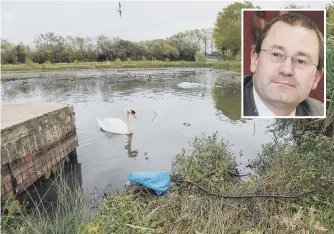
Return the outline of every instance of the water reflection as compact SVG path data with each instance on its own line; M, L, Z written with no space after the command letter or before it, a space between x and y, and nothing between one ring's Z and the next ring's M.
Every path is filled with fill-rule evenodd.
M139 152L138 150L132 150L131 144L132 146L132 140L133 134L128 134L130 135L127 135L128 140L125 146L126 151L127 149L128 157L133 158L137 156Z
M139 151L137 150L133 150L132 147L132 142L133 134L123 135L119 134L115 134L101 130L108 140L113 140L114 138L127 139L126 143L124 147L126 150L129 158L134 158L138 155Z
M222 89L223 88L214 86L213 89L212 87L213 91L212 97L214 101L216 109L222 112L222 114L228 117L229 119L234 120L240 120L241 118L241 103L240 96L233 95L222 91Z
M129 158L134 158L138 155L139 151L137 150L133 150L132 147L132 142L133 134L123 135L119 134L115 134L101 130L106 137L110 140L112 140L114 138L122 138L120 139L126 138L127 140L125 146L124 146L127 152Z

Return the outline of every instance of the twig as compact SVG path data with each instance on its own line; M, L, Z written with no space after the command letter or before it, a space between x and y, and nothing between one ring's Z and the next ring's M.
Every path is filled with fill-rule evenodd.
M306 126L304 127L306 127L317 122L319 122L323 120L321 119L317 119L315 120L314 120L308 123L306 123Z
M254 124L254 129L253 136L255 133L255 121L253 122Z
M142 192L145 188L146 194L148 194L151 198L152 196L152 195L150 191L144 186L139 186L139 187L141 190Z
M246 176L250 176L247 174L238 174L231 171L228 171L229 174L234 176L241 177Z
M315 192L314 190L297 195L288 196L284 195L247 195L235 196L219 194L213 193L209 191L203 187L189 180L177 180L177 182L184 182L189 183L199 188L204 191L210 195L222 198L230 199L234 199L251 198L288 198L290 199L297 198L308 195L309 194Z
M228 172L230 175L238 177L249 176L248 174L238 174L231 171L228 171ZM210 172L203 175L201 178L202 179L212 175L220 170L214 170Z
M201 179L205 178L212 175L220 170L214 170L212 171L207 173L202 176Z
M157 113L152 110L151 110L154 114L155 112L155 115L151 121L152 123L153 121L157 115Z
M146 230L156 231L154 230L156 229L153 229L142 227L137 226L129 224L125 224L125 225L135 229Z
M290 194L298 184L298 182L300 182L300 180L294 184L292 187L292 188L289 189L288 194Z
M276 145L278 142L276 135L274 131L272 131L273 134L275 138L274 140Z

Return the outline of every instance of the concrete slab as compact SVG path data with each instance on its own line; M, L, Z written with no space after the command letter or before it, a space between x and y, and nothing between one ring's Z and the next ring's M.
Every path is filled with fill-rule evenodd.
M38 103L34 104L2 104L1 107L1 130L5 130L6 128L15 126L15 125L23 123L27 121L35 118L56 110L64 108L69 106L68 104L56 103Z

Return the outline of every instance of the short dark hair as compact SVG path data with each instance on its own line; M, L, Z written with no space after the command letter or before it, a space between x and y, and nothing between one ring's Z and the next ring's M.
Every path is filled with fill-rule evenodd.
M301 14L295 13L288 13L279 16L267 23L261 32L258 39L256 43L255 50L258 55L260 53L263 40L265 39L268 33L268 32L271 28L276 22L281 21L288 24L292 26L299 26L307 28L315 31L317 35L319 44L319 58L317 68L318 71L321 71L324 66L324 49L323 40L324 42L323 36L316 24L306 16Z

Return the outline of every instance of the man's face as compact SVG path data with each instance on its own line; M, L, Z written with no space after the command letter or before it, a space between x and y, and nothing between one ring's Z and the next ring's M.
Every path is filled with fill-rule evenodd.
M253 74L253 80L254 86L262 99L267 102L273 102L286 105L295 106L307 98L311 90L316 88L323 72L317 72L316 66L312 65L306 68L302 69L295 66L291 56L295 58L299 62L308 60L313 64L318 65L319 53L319 45L316 32L306 28L298 26L292 26L278 20L271 28L268 32L266 37L263 41L261 49L267 50L273 48L271 55L278 56L285 53L288 57L282 62L274 61L267 56L267 51L262 51L257 55L253 50L250 69Z

